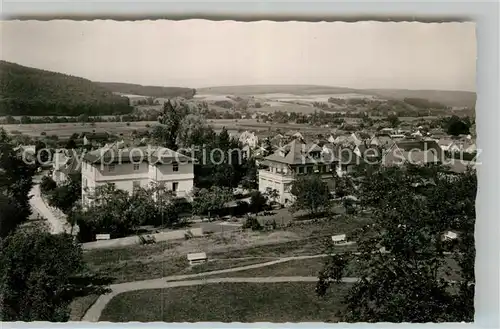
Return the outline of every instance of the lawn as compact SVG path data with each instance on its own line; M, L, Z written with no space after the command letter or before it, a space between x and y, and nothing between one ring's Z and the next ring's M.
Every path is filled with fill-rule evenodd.
M316 258L292 260L264 267L240 271L227 273L208 275L205 277L268 277L291 276L318 276L328 258L326 257L318 257ZM440 272L441 276L446 277L451 280L457 280L460 278L457 272L459 269L457 264L452 258L446 258L443 267ZM358 277L361 270L360 263L353 261L348 264L344 272L344 277ZM451 273L445 274L445 268L450 270Z
M215 260L189 267L177 273L177 274L181 275L188 274L195 274L205 272L220 270L228 269L262 263L268 262L273 260L276 258L251 258L247 259L221 259Z
M216 262L211 262L202 266L209 270L221 269L252 264L269 261L269 258L277 258L301 255L311 255L323 253L331 235L345 233L362 224L365 220L354 219L341 216L331 220L327 220L299 225L294 225L283 230L277 230L269 232L228 232L224 236L216 235L193 239L159 243L150 245L141 245L91 250L84 252L84 259L91 269L113 276L116 283L150 279L171 275L193 273L202 267L189 269L186 257L187 253L198 252L206 252L210 260L220 260ZM256 257L261 259L241 260L233 258L247 258ZM355 246L343 247L343 249L354 250ZM234 259L234 263L227 261L227 259Z
M87 295L89 296L80 297L74 300L70 305L70 321L80 321L87 311L95 302L98 298L100 296L96 295Z
M202 321L227 322L338 322L337 313L343 309L342 301L351 285L345 284L333 285L324 298L318 297L315 292L315 283L218 283L165 289L132 291L121 294L112 299L103 311L99 321L124 322L130 321L149 322L155 321L174 322L198 322Z

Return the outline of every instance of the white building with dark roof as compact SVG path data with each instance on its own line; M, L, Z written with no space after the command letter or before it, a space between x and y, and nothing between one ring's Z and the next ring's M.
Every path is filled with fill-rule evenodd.
M298 175L319 174L324 182L325 181L332 191L334 187L334 178L352 170L362 160L352 152L343 152L340 147L329 147L325 145L322 148L315 144L307 144L303 143L298 140L293 141L277 150L262 161L260 164L266 168L259 170L259 191L265 193L269 190L276 190L279 195L278 202L285 205L293 202L294 198L291 192L291 187L293 182Z
M193 159L164 147L150 146L127 148L122 148L112 145L112 146L99 149L85 154L82 160L81 172L82 178L82 203L87 203L92 192L96 187L108 184L114 184L116 188L132 193L135 188L143 188L155 184L162 185L171 190L179 197L188 197L193 188L194 172Z

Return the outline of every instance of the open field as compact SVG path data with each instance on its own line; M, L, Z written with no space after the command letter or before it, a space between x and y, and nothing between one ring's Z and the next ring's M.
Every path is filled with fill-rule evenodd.
M226 322L333 322L338 321L337 312L343 309L342 300L351 285L347 284L334 285L323 299L315 294L315 283L219 283L194 286L172 288L168 289L144 290L122 293L111 300L104 310L99 320L104 321L125 322L130 321L149 322L154 321L177 322L199 322L203 321Z
M101 122L92 124L88 123L85 124L81 123L52 123L28 124L0 125L0 128L4 128L8 132L15 131L22 134L34 137L40 137L42 132L45 132L47 136L56 135L62 138L69 138L74 133L80 134L84 132L89 133L95 132L98 133L106 132L117 135L122 134L127 135L137 129L146 129L146 125L153 125L158 123L154 121L143 121L141 122L130 122L128 126L126 122Z
M427 90L386 89L358 89L329 86L305 85L243 85L239 86L223 86L203 88L197 90L198 95L208 94L211 95L233 95L246 96L268 94L288 94L304 96L311 95L322 95L355 94L368 95L378 97L385 99L395 99L402 100L405 98L419 98L426 99L433 102L438 102L448 106L469 107L475 106L476 98L476 93L468 91Z

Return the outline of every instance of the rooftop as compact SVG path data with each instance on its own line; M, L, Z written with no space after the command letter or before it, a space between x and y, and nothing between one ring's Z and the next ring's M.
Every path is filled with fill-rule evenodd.
M187 156L181 154L170 149L159 146L154 146L150 145L146 146L129 148L121 148L116 143L109 146L101 148L97 150L86 153L83 158L84 160L93 164L107 163L106 164L114 163L147 162L151 164L163 163L162 164L177 162L193 162L193 159Z

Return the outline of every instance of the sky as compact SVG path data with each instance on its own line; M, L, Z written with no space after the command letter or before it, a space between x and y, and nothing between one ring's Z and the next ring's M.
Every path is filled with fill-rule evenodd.
M351 23L337 22L272 22L268 21L248 22L196 20L172 21L165 20L120 22L109 20L85 21L56 20L52 21L3 21L0 26L1 43L0 56L4 60L27 66L83 77L94 81L135 83L144 85L175 86L195 88L215 86L263 84L307 84L357 88L380 88L458 90L475 91L476 69L476 40L474 23L362 22Z

